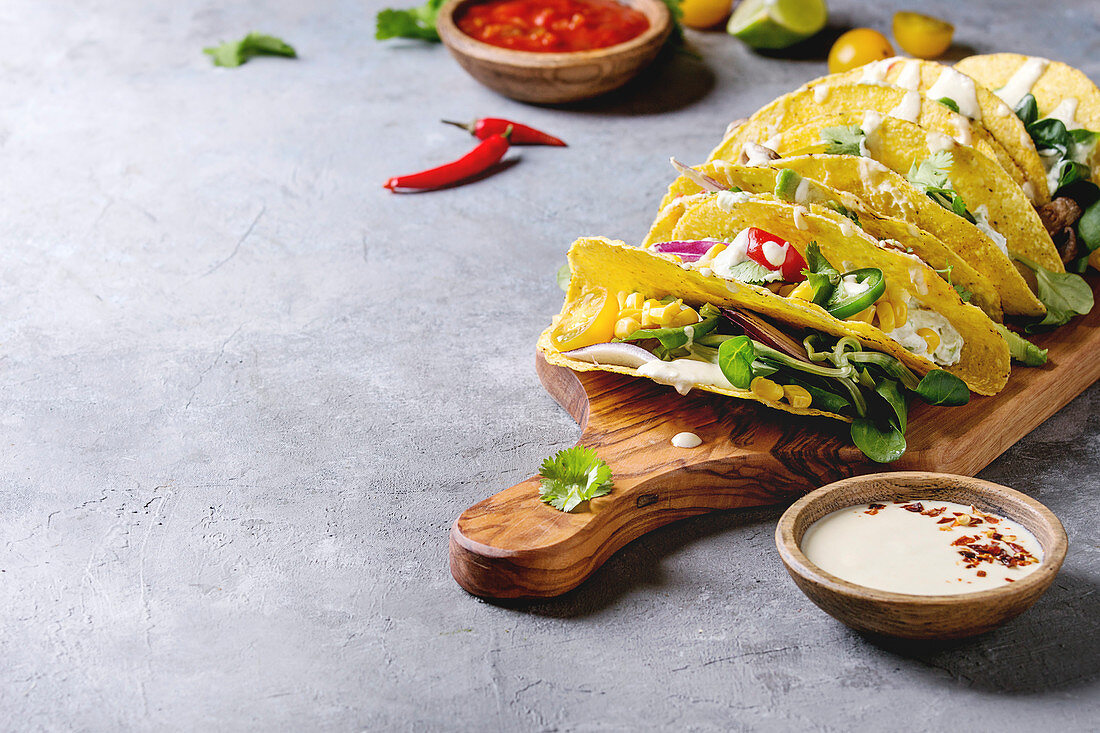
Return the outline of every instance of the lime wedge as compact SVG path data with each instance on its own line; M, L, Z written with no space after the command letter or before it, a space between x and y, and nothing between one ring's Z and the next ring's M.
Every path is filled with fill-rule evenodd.
M827 8L824 0L742 0L729 19L727 31L754 49L778 49L785 48L812 36L824 28L827 20Z

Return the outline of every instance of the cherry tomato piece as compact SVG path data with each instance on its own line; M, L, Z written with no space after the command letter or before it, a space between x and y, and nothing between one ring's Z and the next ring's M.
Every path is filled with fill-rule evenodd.
M954 29L952 25L940 19L914 12L896 12L893 18L893 35L899 46L906 52L918 58L932 59L943 55L951 45Z
M894 56L894 50L888 39L882 34L870 28L857 28L842 34L833 45L828 55L828 68L830 73L838 73L850 70L874 61Z
M733 0L681 0L680 6L683 13L681 20L682 24L688 27L696 29L707 29L720 23L729 16Z

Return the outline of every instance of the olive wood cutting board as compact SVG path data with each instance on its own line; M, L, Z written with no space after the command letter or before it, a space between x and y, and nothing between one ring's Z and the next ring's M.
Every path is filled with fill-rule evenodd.
M915 401L909 416L906 455L890 465L871 462L849 442L847 424L825 418L806 418L772 410L756 403L694 390L686 396L648 380L601 372L577 372L551 365L536 353L536 369L546 389L582 427L579 444L595 449L613 470L614 490L567 514L540 502L536 476L467 508L455 521L450 531L450 569L458 583L474 595L496 598L554 597L577 586L616 551L642 534L673 521L709 511L789 503L816 487L852 475L891 470L918 470L974 475L1100 378L1100 311L1099 307L1054 332L1031 339L1050 353L1045 368L1015 367L1005 390L993 397L975 396L963 407L935 408ZM682 431L695 432L704 442L693 450L673 447L670 438ZM1088 277L1100 302L1100 277Z

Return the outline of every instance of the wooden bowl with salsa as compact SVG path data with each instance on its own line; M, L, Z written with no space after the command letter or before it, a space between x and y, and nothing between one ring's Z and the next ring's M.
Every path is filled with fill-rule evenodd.
M668 7L660 0L469 0L449 0L438 13L437 26L441 39L462 67L481 83L502 94L521 101L548 104L571 102L594 97L622 86L654 59L672 29Z

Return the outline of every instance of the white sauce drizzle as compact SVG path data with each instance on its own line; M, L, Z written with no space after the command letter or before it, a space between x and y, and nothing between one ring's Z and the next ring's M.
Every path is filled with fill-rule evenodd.
M1046 117L1061 120L1068 130L1078 129L1082 126L1075 120L1075 116L1079 102L1077 98L1073 97L1068 97L1063 99Z
M816 104L820 104L824 103L828 96L831 88L826 84L821 84L813 87L813 98Z
M873 110L869 110L864 113L860 126L861 131L867 136L872 135L882 123L882 115Z
M703 442L699 436L691 432L682 432L675 435L671 440L672 445L679 448L690 449L697 447Z
M727 212L733 212L738 204L752 200L752 195L746 192L720 191L715 198L717 206Z
M970 211L976 220L975 226L989 237L998 248L1008 256L1007 242L1007 238L993 228L989 222L989 215L987 205L983 204Z
M880 85L886 85L885 79L887 74L893 63L897 61L899 57L891 57L866 64L863 68L863 74L858 82L859 84Z
M977 98L976 87L973 79L953 69L948 67L939 76L936 81L926 93L929 98L936 100L946 97L951 99L958 105L959 113L973 120L978 121L982 119L981 110Z
M688 359L676 359L668 362L657 360L641 365L637 370L640 375L651 379L661 384L672 386L680 395L685 395L694 387L702 385L713 386L728 389L734 389L733 385L726 379L718 365L703 361Z
M921 95L916 91L907 91L901 102L887 114L888 116L916 123L920 115L921 107Z
M1038 561L1043 557L1041 545L1032 533L1014 520L975 511L971 506L922 498L919 503L926 514L903 509L909 503L879 502L877 512L869 515L867 504L849 507L827 515L807 528L799 547L809 560L825 571L855 584L887 591L917 595L960 594L1001 586L1026 576L1039 568L1040 562L1010 567L991 562L981 562L971 569L959 551L964 548L951 544L962 537L975 538L978 543L1000 545L1006 541L1019 545ZM965 517L995 517L996 522L985 521L971 526L936 523L945 517L954 517L956 512ZM1017 554L1013 548L1005 544L1003 550ZM1001 540L994 540L992 533L1001 534Z
M1037 199L1037 191L1035 186L1032 181L1025 181L1021 186L1022 189L1025 195L1033 205Z
M1036 57L1030 57L1025 63L1020 66L1004 86L993 92L999 97L1011 108L1015 108L1024 96L1029 93L1032 88L1045 71L1049 63L1048 59Z
M972 131L969 121L961 115L951 115L951 123L955 130L954 140L963 145L970 145L972 141Z
M895 84L900 87L911 90L918 90L921 82L921 68L919 62L906 60L902 64L901 70L896 80Z
M793 207L792 215L794 223L797 229L804 231L810 227L804 217L809 213L807 209L799 205Z
M956 142L947 136L937 132L928 132L926 138L928 147L930 152L951 151L955 147Z

